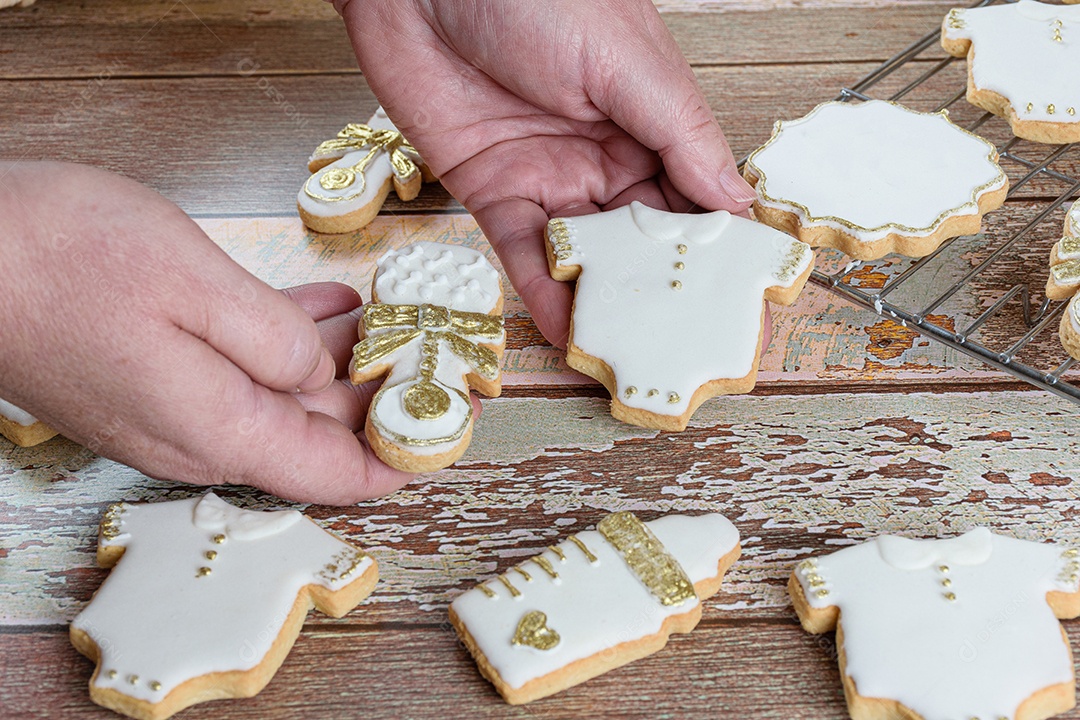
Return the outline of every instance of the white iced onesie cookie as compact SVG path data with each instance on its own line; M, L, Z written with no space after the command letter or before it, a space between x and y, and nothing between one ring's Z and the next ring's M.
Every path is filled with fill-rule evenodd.
M791 587L804 628L819 633L831 628L829 613L839 610L845 673L859 697L894 701L926 720L953 720L957 718L1014 719L1023 702L1043 689L1061 684L1070 704L1054 709L1057 713L1073 705L1073 664L1054 609L1048 603L1048 593L1076 594L1080 567L1076 551L997 535L982 527L948 540L914 540L887 535L800 564L793 575ZM853 717L858 717L859 702L847 693Z
M374 304L365 305L360 326L361 341L355 346L350 378L356 385L388 374L369 409L366 433L377 455L387 463L404 471L423 472L449 466L465 451L471 437L474 415L469 395L470 386L489 396L497 396L501 388L501 356L506 343L501 314L503 299L499 275L481 252L465 247L422 242L385 254L379 261L373 284Z
M749 391L753 386L761 342L763 299L791 303L811 270L813 254L808 246L764 225L722 212L695 215L668 213L635 202L618 210L550 221L547 232L552 275L559 280L577 278L568 361L571 366L604 382L612 396L612 414L624 421L662 429L681 430L700 403L714 395Z
M1030 0L977 8L952 10L943 21L942 40L945 49L955 56L967 56L969 63L968 99L978 106L1007 118L1018 136L1042 142L1064 143L1080 141L1080 8L1047 4Z
M224 682L213 695L179 702L169 694L206 675L256 670L269 654L280 655L256 690L262 688L294 641L311 602L299 604L298 596L315 588L314 600L326 612L325 601L357 581L369 593L377 575L375 563L366 553L336 538L297 511L261 512L242 510L208 492L204 497L162 503L112 506L102 521L98 555L114 558L119 548L123 554L88 606L71 623L73 643L98 664L90 685L93 700L136 717L150 716L149 707L169 701L171 712L204 699L235 696ZM350 609L363 597L355 597L338 615Z
M702 599L718 591L720 578L738 555L739 535L732 523L718 513L693 517L674 515L643 523L630 512L620 512L606 517L595 531L580 532L456 598L451 605L451 619L485 675L509 702L517 704L543 697L661 649L671 632L689 632L700 619Z

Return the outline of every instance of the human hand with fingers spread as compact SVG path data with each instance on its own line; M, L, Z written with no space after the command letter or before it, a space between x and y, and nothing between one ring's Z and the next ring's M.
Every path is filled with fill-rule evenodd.
M77 442L156 477L206 484L245 483L289 499L342 505L388 493L406 483L412 476L384 466L353 433L362 427L372 388L353 388L343 377L355 341L360 297L344 284L324 283L283 291L274 290L237 265L171 202L131 180L84 166L59 163L24 163L6 173L0 201L0 263L7 275L0 301L0 396L26 409Z
M742 211L752 203L754 192L741 178L728 145L686 61L650 0L333 0L344 19L364 75L389 115L445 186L475 216L543 335L555 345L566 345L572 299L570 287L549 278L542 231L549 218L611 209L638 200L657 209L685 212L692 209Z

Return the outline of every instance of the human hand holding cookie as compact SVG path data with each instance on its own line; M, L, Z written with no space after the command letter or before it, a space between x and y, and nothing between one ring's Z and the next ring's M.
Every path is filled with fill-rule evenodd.
M549 277L542 234L549 217L566 217L616 208L637 200L657 209L684 212L693 209L744 211L755 196L736 171L736 163L684 57L651 2L618 0L584 3L568 0L540 3L529 0L471 0L453 3L386 0L363 2L337 0L366 79L392 119L447 188L476 218L542 333L555 345L566 346L572 297L570 287Z
M336 380L335 367L344 375L356 336L356 316L347 315L361 304L356 292L330 282L279 293L238 266L171 202L130 180L84 166L58 163L17 164L4 177L5 192L0 195L0 263L7 271L7 288L0 298L0 395L79 443L152 476L202 484L240 481L286 498L341 505L391 492L412 477L383 465L352 432L362 427L370 392Z

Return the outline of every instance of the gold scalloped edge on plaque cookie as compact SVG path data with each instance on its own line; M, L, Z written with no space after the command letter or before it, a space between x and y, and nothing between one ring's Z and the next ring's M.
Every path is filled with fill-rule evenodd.
M987 159L999 172L993 180L974 189L968 202L943 212L927 228L914 228L898 223L890 223L874 228L866 228L835 216L814 216L806 206L794 201L770 196L766 189L768 177L754 162L755 158L778 140L783 131L785 122L791 123L808 121L824 107L834 105L848 105L855 107L866 103L854 104L840 101L831 101L820 104L804 116L791 121L777 120L770 139L750 155L746 162L746 169L757 177L756 189L760 200L791 208L798 213L801 225L827 225L832 222L856 233L874 233L893 232L897 234L913 236L928 236L938 231L950 217L961 215L965 208L975 205L975 214L982 215L979 209L979 198L984 194L1008 182L1007 174L1000 168L998 151L989 141L953 123L947 110L930 113L919 112L895 102L879 100L911 114L929 117L940 116L954 129L974 138L989 148ZM853 235L860 242L873 242L860 239Z

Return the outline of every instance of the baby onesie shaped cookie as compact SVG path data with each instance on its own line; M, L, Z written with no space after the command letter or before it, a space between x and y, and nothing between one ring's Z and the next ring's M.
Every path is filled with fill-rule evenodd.
M319 145L310 158L308 168L312 174L298 193L298 210L303 223L318 233L343 233L355 231L369 224L379 212L392 186L402 201L409 201L418 196L422 183L436 180L415 150L393 124L380 106L368 124L348 124L335 138Z
M1050 260L1051 267L1046 289L1047 297L1057 300L1072 299L1062 318L1059 332L1062 344L1072 357L1080 360L1080 201L1077 201L1070 209L1066 219L1063 238L1054 245Z
M23 447L31 447L42 443L56 436L57 432L38 420L32 415L11 403L0 398L0 434L16 445Z
M506 342L502 314L503 297L499 275L481 252L468 248L428 242L422 242L386 253L379 261L373 284L373 303L364 307L350 372L352 382L357 385L387 375L386 379L370 405L365 434L378 457L391 466L411 472L428 472L449 466L465 452L471 439L474 417L469 388L494 398L501 393L501 361Z
M946 112L920 113L890 102L873 100L861 103L827 102L797 121L777 121L771 139L748 158L743 175L758 191L753 211L758 220L789 233L815 247L832 247L860 260L876 259L893 252L918 258L933 252L948 238L980 231L982 215L1003 205L1010 182L998 164L998 153L991 143L951 123Z
M198 498L151 504L115 504L101 522L97 555L99 565L113 569L86 608L71 622L70 637L77 650L97 663L90 684L91 699L98 704L134 718L161 720L188 706L213 699L255 696L270 680L290 650L311 607L340 618L370 594L378 579L376 562L364 552L326 532L297 511L259 512L239 509L210 493Z
M942 27L942 45L947 52L956 57L968 57L967 101L1007 120L1016 136L1038 142L1060 144L1080 142L1080 8L1046 4L1032 0L1021 0L1015 3L1005 3L970 9L953 8L945 18Z
M552 220L547 227L547 249L551 276L558 280L578 280L566 361L570 366L602 382L612 395L611 415L630 424L670 431L682 431L699 404L716 395L750 392L755 382L763 332L764 300L788 305L796 299L812 269L813 254L808 246L768 227L722 211L698 215L667 213L636 202L616 210L590 215Z
M451 604L449 618L483 674L510 704L526 703L555 693L663 649L672 632L688 633L700 622L703 600L718 592L724 574L740 554L739 535L732 523L718 513L693 517L673 515L642 523L632 512L618 512L604 518L594 530L573 535L507 572L460 595Z
M803 628L814 634L836 629L840 668L850 715L856 720L900 717L927 720L981 719L986 720L1035 720L1063 712L1076 704L1072 655L1058 619L1080 616L1080 562L1077 551L993 534L981 527L959 537L942 540L915 540L888 535L798 564L787 585Z

